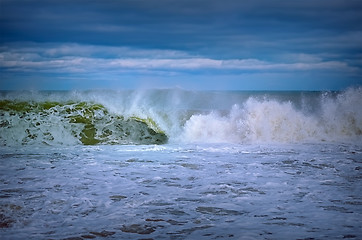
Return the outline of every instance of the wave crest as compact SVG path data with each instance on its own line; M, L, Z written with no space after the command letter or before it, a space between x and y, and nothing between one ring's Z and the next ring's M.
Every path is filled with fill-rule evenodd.
M152 119L144 119L137 117L132 117L126 118L109 112L103 105L86 102L69 102L65 103L55 102L24 102L4 100L0 102L0 113L1 117L0 128L0 141L1 145L6 145L33 144L40 143L50 145L64 144L71 145L80 143L85 145L106 144L161 144L167 142L167 136L157 126Z
M0 94L0 145L36 144L37 143L54 145L61 144L161 144L169 141L174 143L205 142L248 143L267 142L296 143L325 141L330 142L345 142L362 143L362 88L355 88L340 92L208 92L187 91L179 89L124 91L53 92L8 92Z
M230 142L234 143L257 142L304 142L327 141L356 141L361 142L362 132L362 109L359 105L362 99L362 88L348 90L334 97L327 94L323 95L321 99L319 108L313 113L301 109L297 110L293 103L289 101L283 102L271 99L258 99L251 97L242 105L234 105L227 115L217 112L212 112L208 114L203 114L193 115L186 123L184 129L184 137L190 141L195 142Z

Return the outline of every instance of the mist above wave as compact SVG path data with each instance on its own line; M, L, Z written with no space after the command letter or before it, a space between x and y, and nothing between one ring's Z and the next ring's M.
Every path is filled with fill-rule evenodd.
M193 115L186 123L184 132L187 139L193 141L245 143L246 142L305 142L328 141L355 141L361 143L362 129L362 111L359 105L362 99L362 93L361 89L355 89L344 92L332 97L327 94L321 95L318 102L314 103L319 105L314 112L309 112L302 109L297 109L292 101L280 101L273 99L266 99L260 100L251 97L244 103L240 105L237 104L233 106L228 114L224 115L214 111L210 113Z
M318 142L322 141L333 142L345 141L361 144L362 140L362 111L359 105L362 101L362 88L352 88L342 92L248 92L226 91L222 92L192 91L177 89L151 90L144 90L65 92L2 92L0 100L14 103L19 102L28 102L36 105L43 104L50 101L57 102L57 106L48 107L47 114L42 111L35 111L31 109L21 111L12 116L8 109L1 108L1 121L0 130L3 141L10 143L10 138L17 139L26 136L40 136L43 129L53 129L56 141L49 137L51 145L66 142L70 144L87 144L84 135L91 139L91 144L147 144L164 143L168 141L135 141L147 137L147 129L163 134L171 142L208 142L241 143L268 142L292 143L305 142ZM64 109L72 109L72 106L64 107L70 102L75 106L80 103L84 104L83 108L70 113L78 116L83 110L82 117L88 121L74 123ZM123 141L120 137L124 132L115 130L119 125L127 125L131 126L125 133L138 137ZM84 113L88 111L90 106L96 106L101 105L101 110L94 109L90 120ZM29 134L29 126L35 125L39 132ZM12 125L8 124L10 116ZM44 142L43 138L38 142Z

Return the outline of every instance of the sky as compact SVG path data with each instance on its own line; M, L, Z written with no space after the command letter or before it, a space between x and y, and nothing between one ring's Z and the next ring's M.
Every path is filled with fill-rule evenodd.
M281 0L65 0L0 0L0 90L20 90L25 89L62 90L161 88L179 88L203 90L339 90L362 85L362 0L305 0L301 1Z

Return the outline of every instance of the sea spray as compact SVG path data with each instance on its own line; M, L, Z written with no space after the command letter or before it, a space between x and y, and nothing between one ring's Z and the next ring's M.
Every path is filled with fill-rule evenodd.
M192 116L185 126L185 137L192 141L243 143L250 142L266 142L270 141L277 142L293 142L303 140L313 140L318 131L317 122L311 117L306 116L294 109L290 102L282 103L272 100L265 101L261 102L251 98L241 107L235 104L227 116L223 116L215 112L205 115L198 115Z
M334 139L341 137L346 137L361 136L362 134L362 88L358 88L354 89L350 89L337 95L336 97L331 97L327 94L322 95L321 104L322 120L325 134Z
M314 100L314 106L307 106L308 110L302 109L297 109L295 105L292 101L279 101L269 97L259 98L249 97L248 100L241 105L236 104L231 109L227 115L213 111L207 114L201 114L193 115L185 125L184 137L190 141L199 142L219 142L242 143L267 142L291 142L295 143L300 142L311 142L330 141L334 142L343 141L361 142L362 132L362 110L359 105L362 100L362 88L352 89L338 94L321 93L320 97ZM309 110L313 108L313 113Z
M239 143L256 142L294 142L304 140L314 140L318 131L317 123L312 117L306 116L294 109L290 102L284 103L280 103L274 100L260 102L251 98L241 107L237 105L233 106L230 112L227 116L222 116L214 112L207 115L200 115L192 116L185 126L185 137L192 141L221 142Z
M33 144L67 145L82 144L151 144L200 142L229 143L272 143L332 142L362 142L362 111L359 104L362 100L362 88L353 88L342 92L248 92L226 91L188 91L180 89L103 91L80 91L60 92L52 91L36 92L32 91L14 92L1 92L0 127L0 139L2 145Z

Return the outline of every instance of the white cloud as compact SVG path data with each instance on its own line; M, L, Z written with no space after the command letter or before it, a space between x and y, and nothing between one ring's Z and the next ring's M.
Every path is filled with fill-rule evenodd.
M263 61L256 59L226 59L226 60L207 58L199 56L192 56L184 52L168 50L154 50L134 49L122 47L113 47L71 44L49 45L31 44L28 46L12 46L0 48L0 66L7 71L34 71L64 73L82 72L113 71L157 71L161 70L166 71L213 70L220 71L224 70L228 71L232 70L237 71L276 71L280 72L291 71L329 70L347 72L351 72L360 71L359 68L350 66L346 62L336 61L324 61L320 57L301 53L287 56L294 61L280 62L273 62Z

